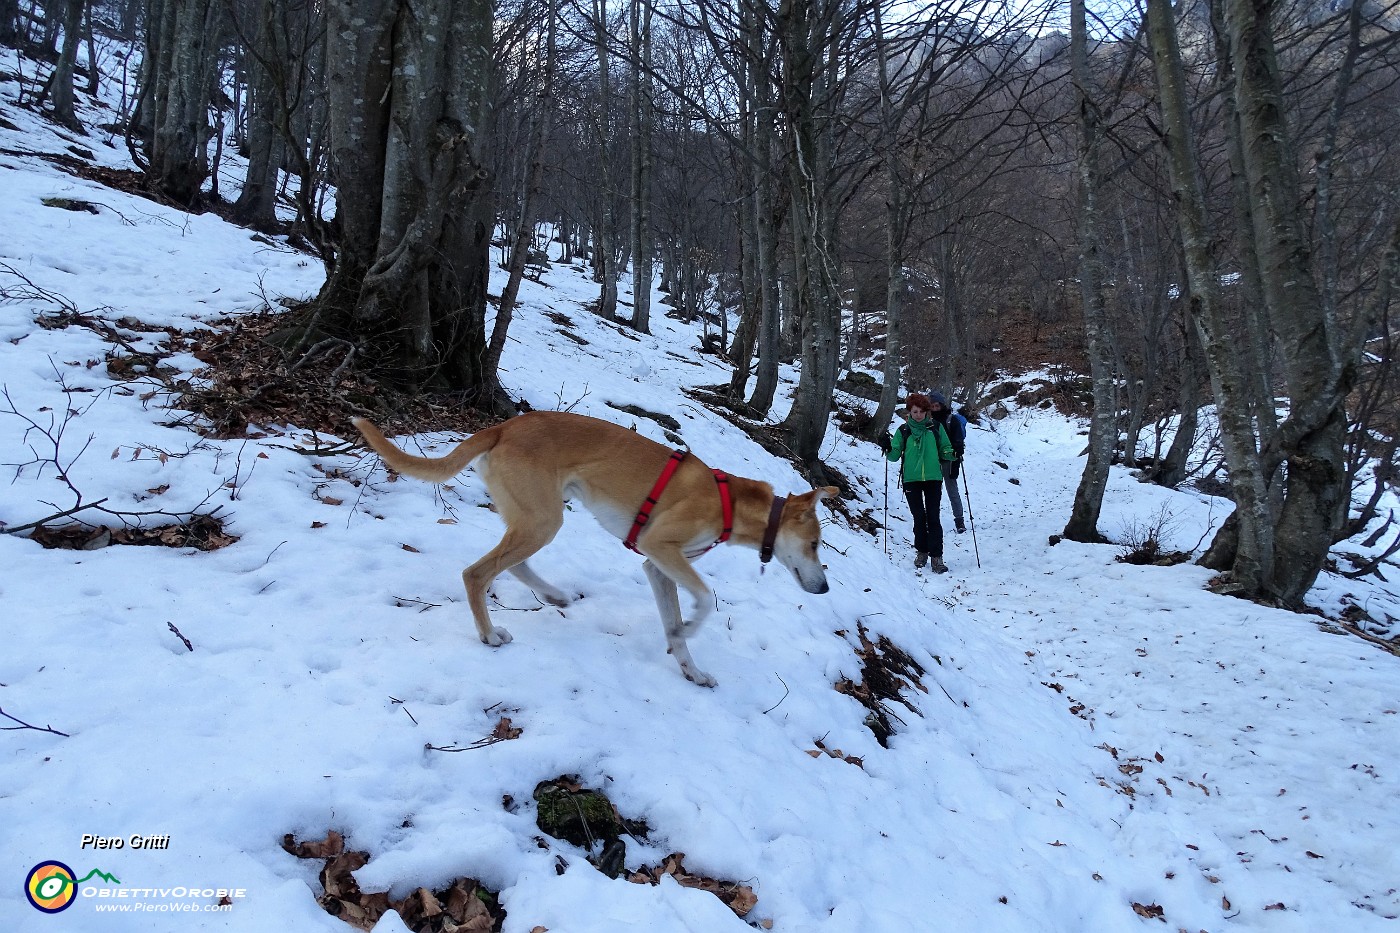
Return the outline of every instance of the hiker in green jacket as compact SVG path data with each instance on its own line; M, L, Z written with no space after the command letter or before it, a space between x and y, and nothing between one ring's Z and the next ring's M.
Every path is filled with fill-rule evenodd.
M905 400L909 418L892 436L887 432L879 439L889 461L902 463L900 474L914 524L915 568L920 569L927 564L936 573L945 573L949 569L943 561L943 533L940 514L945 463L956 461L957 455L945 428L930 415L931 402L928 396L914 392Z

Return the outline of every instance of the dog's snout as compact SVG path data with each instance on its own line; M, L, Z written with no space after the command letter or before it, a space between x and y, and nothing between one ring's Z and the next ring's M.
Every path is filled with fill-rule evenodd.
M820 584L819 588L814 591L818 594L824 594L828 592L830 588L827 582L824 579Z

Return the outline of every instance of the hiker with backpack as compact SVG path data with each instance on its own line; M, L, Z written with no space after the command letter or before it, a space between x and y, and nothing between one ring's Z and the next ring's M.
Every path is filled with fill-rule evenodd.
M944 426L957 458L944 464L945 485L957 533L961 534L966 532L963 503L958 487L957 480L964 456L967 420L961 413L953 411L946 401L944 396L937 392L929 394L931 405L930 416Z
M957 455L943 423L933 416L933 402L929 396L914 392L906 398L907 420L892 436L888 431L880 437L880 445L889 461L901 463L900 476L914 524L915 568L920 570L927 564L936 574L949 571L943 560L943 533L940 515L945 462L955 462Z

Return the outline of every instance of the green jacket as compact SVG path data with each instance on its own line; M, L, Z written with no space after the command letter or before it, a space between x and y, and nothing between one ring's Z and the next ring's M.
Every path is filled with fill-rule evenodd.
M893 433L887 458L893 462L902 462L902 478L904 483L934 480L941 481L944 477L942 461L952 461L958 458L944 427L927 414L923 422L907 419L905 425Z

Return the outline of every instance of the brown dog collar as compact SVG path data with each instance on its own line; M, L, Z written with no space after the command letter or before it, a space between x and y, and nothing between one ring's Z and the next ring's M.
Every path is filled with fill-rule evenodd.
M776 538L779 528L783 511L788 497L779 497L775 495L760 547L760 558L762 563L766 564L772 559Z

